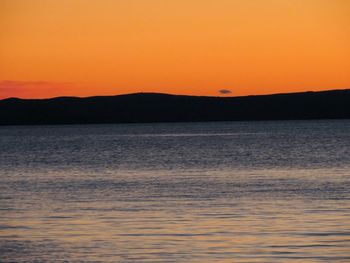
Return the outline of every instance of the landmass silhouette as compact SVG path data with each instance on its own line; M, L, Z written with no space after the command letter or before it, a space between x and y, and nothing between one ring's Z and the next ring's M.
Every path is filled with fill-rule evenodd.
M350 118L350 89L345 90L335 90L316 92L309 92L233 97L214 97L175 95L156 93L140 93L112 96L100 96L83 98L73 97L60 97L49 99L25 99L11 98L0 100L0 125L26 125L49 124L76 124L123 123L173 122L232 121L267 120L330 119L345 119Z

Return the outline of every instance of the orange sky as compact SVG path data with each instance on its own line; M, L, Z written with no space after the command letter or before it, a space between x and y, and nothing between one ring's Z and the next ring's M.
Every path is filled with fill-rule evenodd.
M350 88L350 0L344 0L0 0L0 98L8 97L39 98L72 95L76 96L107 95L136 92L162 92L178 94L211 95L220 95L219 90L225 89L233 91L227 96L284 92Z

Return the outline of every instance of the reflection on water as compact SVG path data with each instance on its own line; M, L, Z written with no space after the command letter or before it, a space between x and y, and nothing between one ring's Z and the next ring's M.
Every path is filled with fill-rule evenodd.
M350 262L350 121L290 121L277 122L111 125L68 126L0 127L0 262L50 262L54 261L87 262Z

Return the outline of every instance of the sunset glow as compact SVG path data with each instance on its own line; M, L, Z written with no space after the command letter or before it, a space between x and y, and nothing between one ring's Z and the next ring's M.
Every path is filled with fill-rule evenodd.
M227 96L350 88L350 1L346 0L98 0L0 0L0 97L42 98L60 96L78 96L111 95L139 92L159 92L177 94Z

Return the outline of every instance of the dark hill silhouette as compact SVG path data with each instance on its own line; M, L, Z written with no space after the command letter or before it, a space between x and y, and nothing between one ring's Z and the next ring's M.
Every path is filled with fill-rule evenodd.
M350 118L350 90L332 90L334 91L311 92L235 97L210 97L175 95L152 93L142 93L114 96L103 96L83 98L69 97L61 97L49 99L22 99L12 98L0 100L0 125L55 124L111 123L165 122L215 121L269 120L312 119L339 119Z

